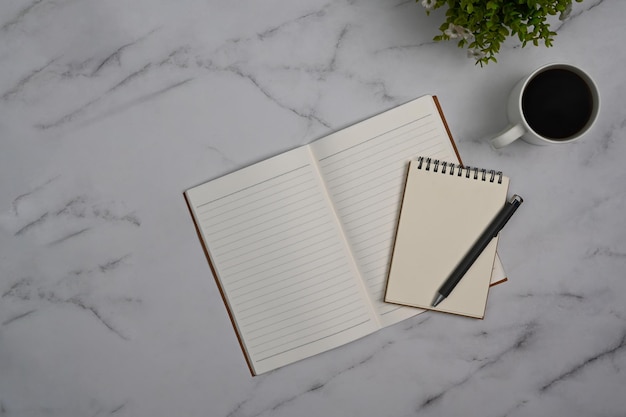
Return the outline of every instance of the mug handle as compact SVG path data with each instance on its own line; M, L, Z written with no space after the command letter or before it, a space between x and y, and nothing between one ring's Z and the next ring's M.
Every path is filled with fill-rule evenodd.
M501 148L508 145L519 138L525 133L525 129L520 123L513 125L509 126L505 129L490 139L491 146L496 149Z

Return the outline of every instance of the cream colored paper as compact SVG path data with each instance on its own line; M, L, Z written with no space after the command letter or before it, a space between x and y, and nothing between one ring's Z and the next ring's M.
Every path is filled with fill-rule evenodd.
M310 144L318 163L319 169L363 279L366 284L383 326L399 322L422 311L384 302L384 295L409 161L420 155L458 163L456 152L446 129L444 119L432 97L423 97Z
M417 161L412 161L409 168L385 298L387 302L481 318L484 314L489 285L489 281L496 253L497 237L488 246L448 297L436 309L430 306L439 288L505 203L509 180L505 176L499 184L497 177L492 183L488 172L484 181L480 170L476 179L472 170L468 179L465 174L468 170L462 170L462 176L442 172L442 166L435 173L433 163L427 171L425 162L420 170Z
M185 195L221 293L253 374L259 374L342 345L379 329L420 313L424 310L383 303L383 296L409 159L421 154L458 163L454 146L434 97L424 96L325 137L309 145L297 148L187 190ZM506 276L499 262L492 263L493 270L486 273L487 280L499 281Z
M254 373L258 374L346 343L377 330L380 326L326 195L308 148L302 147L267 160L195 188L186 192L201 233L209 249L210 258Z

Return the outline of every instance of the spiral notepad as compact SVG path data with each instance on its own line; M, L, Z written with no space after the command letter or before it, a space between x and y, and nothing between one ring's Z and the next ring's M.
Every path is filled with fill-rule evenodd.
M389 274L385 298L387 302L480 318L484 317L491 272L496 253L497 237L488 246L448 297L435 308L430 307L434 294L505 203L509 183L509 179L497 171L462 166L440 160L421 157L410 163Z

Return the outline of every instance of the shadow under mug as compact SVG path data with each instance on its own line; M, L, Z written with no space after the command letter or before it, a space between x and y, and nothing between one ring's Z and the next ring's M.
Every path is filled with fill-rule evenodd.
M518 82L510 93L507 106L507 112L510 125L505 129L491 138L490 142L493 148L501 148L520 138L529 143L539 145L570 143L579 139L588 131L596 121L600 108L600 100L598 88L592 78L580 68L569 64L553 63L540 67Z

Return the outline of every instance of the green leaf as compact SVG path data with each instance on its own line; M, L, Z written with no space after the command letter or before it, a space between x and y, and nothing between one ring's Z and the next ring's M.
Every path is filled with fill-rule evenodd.
M495 56L499 51L502 44L509 36L518 38L523 48L531 43L537 46L541 43L547 47L553 47L553 39L556 33L550 30L550 24L546 18L564 11L574 0L436 0L433 9L446 6L445 20L439 28L440 33L433 38L436 41L451 40L445 33L450 24L459 25L470 31L475 37L471 40L461 39L455 41L460 48L475 48L484 52L485 56L477 60L477 64L481 65L496 61Z

